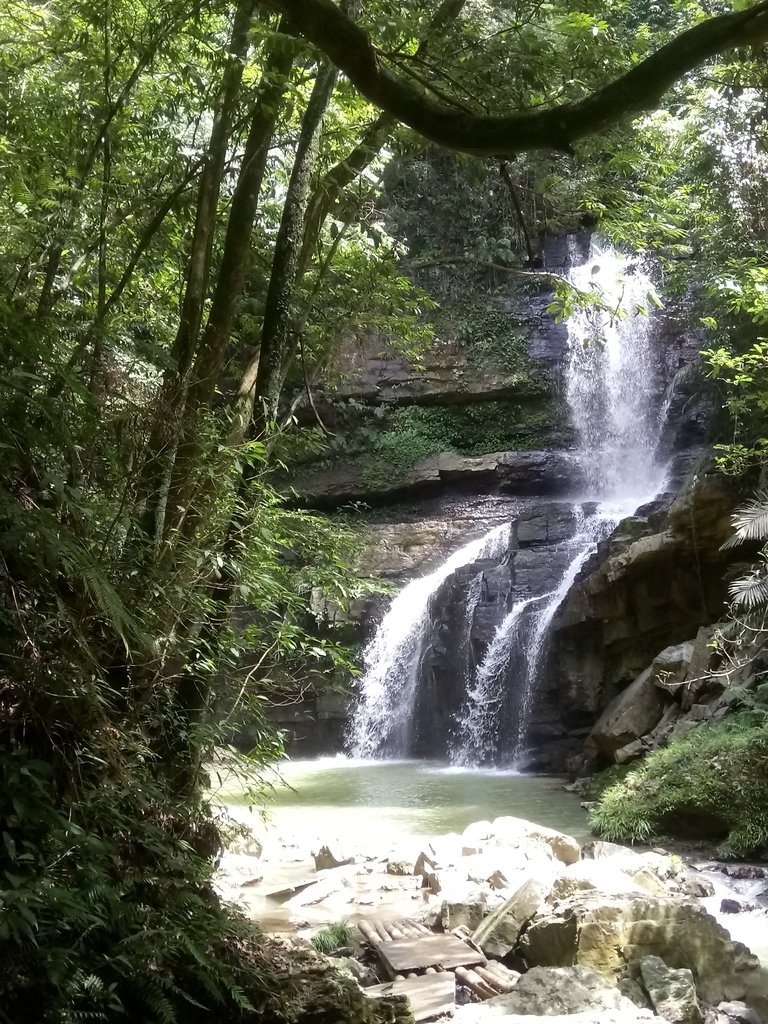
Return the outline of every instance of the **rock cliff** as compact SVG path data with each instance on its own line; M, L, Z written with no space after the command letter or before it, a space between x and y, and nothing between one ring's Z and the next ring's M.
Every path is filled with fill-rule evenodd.
M366 503L358 518L367 540L360 570L400 586L433 570L455 550L503 522L513 522L513 542L501 561L469 564L448 577L432 598L430 631L420 666L413 753L417 756L445 757L469 670L480 663L496 629L515 601L548 593L556 586L568 559L567 541L577 527L573 507L585 490L585 469L577 453L562 394L567 330L548 313L552 286L545 280L519 290L512 301L493 300L493 335L484 348L477 335L462 345L461 333L438 339L419 364L412 365L374 339L343 354L333 386L314 396L320 415L340 433L324 460L295 469L290 481L297 502L331 512L354 500ZM667 310L654 320L655 372L663 389L666 423L659 449L670 458L665 494L622 524L585 567L553 623L552 644L533 710L530 763L540 768L561 768L580 748L600 713L665 647L695 638L698 628L719 618L725 593L720 545L727 532L734 497L715 473L702 469L713 407L696 369L698 341L679 310ZM340 703L330 713L311 702L297 709L279 711L281 725L301 719L305 740L292 751L318 752L330 736L340 739ZM372 598L346 615L347 637L362 644L372 633L388 602ZM574 252L586 252L588 236L571 241L553 238L544 247L543 261L548 270L565 270ZM322 740L311 723L323 713Z

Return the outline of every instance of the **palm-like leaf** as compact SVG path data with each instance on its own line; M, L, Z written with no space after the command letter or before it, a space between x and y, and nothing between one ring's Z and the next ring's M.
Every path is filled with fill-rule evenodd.
M734 535L722 545L723 549L731 548L747 542L768 541L768 494L760 493L756 498L735 511L732 520Z
M734 580L729 586L729 592L734 608L751 611L768 605L768 573L760 566L747 574Z

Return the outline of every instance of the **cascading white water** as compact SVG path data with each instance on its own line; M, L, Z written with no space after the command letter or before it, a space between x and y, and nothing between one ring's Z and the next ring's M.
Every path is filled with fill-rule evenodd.
M451 763L464 766L482 765L493 761L499 744L500 710L504 697L504 684L510 653L521 641L521 628L525 622L524 614L531 605L551 595L547 594L516 602L497 629L481 663L478 668L474 684L468 688L464 705L458 716L461 728L451 750Z
M655 456L660 432L660 383L647 307L660 304L652 283L641 267L611 248L593 248L587 262L570 270L568 282L580 292L598 297L599 306L580 306L568 320L568 362L566 372L566 396L578 438L578 445L589 496L618 504L621 511L633 505L627 514L659 489L660 473Z
M518 697L517 727L508 756L513 765L519 764L525 750L526 734L531 715L535 686L541 666L549 630L557 610L571 588L579 572L600 541L611 533L622 516L601 506L586 518L580 506L576 506L575 511L580 525L576 533L569 543L569 551L574 553L554 591L545 596L545 603L541 605L531 625Z
M370 644L364 652L364 673L361 680L359 700L349 729L348 744L351 753L356 757L401 756L407 754L420 666L429 624L429 605L431 596L452 572L483 558L500 558L509 547L510 525L504 524L464 546L429 575L413 580L396 596Z
M582 305L568 320L568 360L566 370L566 395L578 439L579 454L588 496L599 503L596 511L585 517L582 504L575 505L576 531L566 546L570 559L555 588L543 596L517 602L496 633L459 714L458 743L453 746L452 761L466 765L486 763L498 756L501 722L500 709L513 686L517 714L504 759L519 764L525 752L526 736L550 628L556 613L590 554L621 520L658 491L663 473L655 458L663 422L657 366L647 313L649 304L660 305L652 283L640 266L612 250L593 247L587 262L572 269L568 279L573 287L598 299L597 305ZM509 665L514 662L518 668L517 679L509 679ZM522 648L523 659L512 657L516 648Z

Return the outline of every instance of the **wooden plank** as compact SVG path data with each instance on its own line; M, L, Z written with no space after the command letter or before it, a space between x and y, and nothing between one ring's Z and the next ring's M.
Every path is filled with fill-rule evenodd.
M364 989L366 996L375 997L403 994L407 996L413 1009L415 1021L418 1022L453 1012L455 1004L455 985L453 973L445 973L418 976L401 981L395 981Z
M391 974L440 966L447 969L463 966L472 966L486 963L486 958L457 937L449 935L430 935L419 938L411 937L380 944L378 952Z
M369 921L365 920L359 922L358 928L366 940L374 946L378 946L382 941L380 937Z

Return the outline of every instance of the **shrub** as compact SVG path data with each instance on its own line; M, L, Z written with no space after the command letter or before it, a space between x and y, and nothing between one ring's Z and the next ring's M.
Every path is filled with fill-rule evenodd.
M352 930L347 922L338 922L329 925L312 937L311 943L316 950L327 955L331 955L343 948L348 946L352 938Z
M641 842L665 835L681 838L702 837L721 840L719 851L722 856L739 857L751 855L768 848L768 723L763 716L759 721L739 717L723 725L706 725L652 753L624 779L606 789L590 813L591 823L598 835L607 840Z

